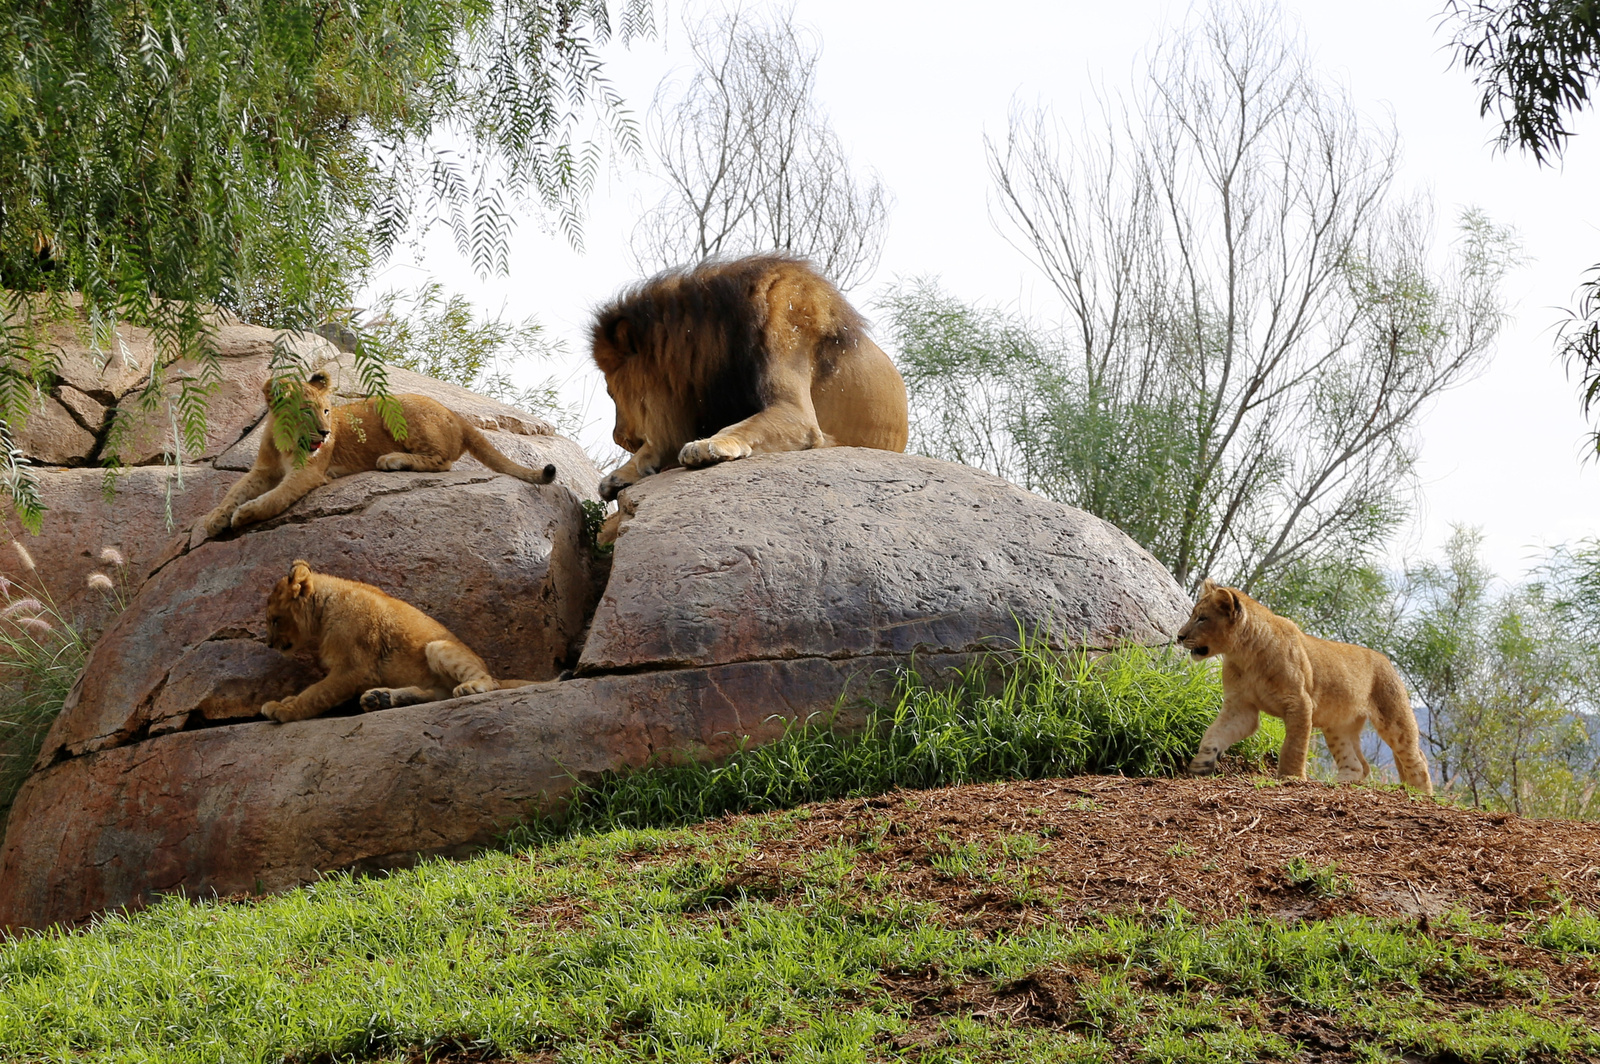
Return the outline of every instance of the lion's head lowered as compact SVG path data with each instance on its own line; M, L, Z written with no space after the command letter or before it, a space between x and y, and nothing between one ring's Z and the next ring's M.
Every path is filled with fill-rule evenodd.
M278 581L270 595L267 611L267 642L273 648L286 653L316 650L318 634L312 610L312 598L314 574L305 560L295 560L289 574Z
M1247 597L1236 589L1218 585L1208 578L1202 586L1201 593L1187 621L1178 631L1177 642L1188 650L1193 658L1201 659L1218 654L1224 654L1233 649L1236 630L1245 617Z

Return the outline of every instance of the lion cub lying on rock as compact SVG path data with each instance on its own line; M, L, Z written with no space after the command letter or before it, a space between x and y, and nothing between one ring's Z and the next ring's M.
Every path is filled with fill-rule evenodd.
M285 722L313 718L359 694L363 711L416 704L529 685L527 680L494 680L482 659L437 622L414 607L367 584L312 572L307 562L298 559L271 592L267 612L269 646L284 652L314 652L328 676L295 696L266 703L260 711L271 720Z
M1431 795L1430 773L1419 746L1419 730L1404 683L1389 659L1374 650L1305 635L1294 622L1277 615L1243 592L1208 581L1177 640L1197 659L1222 654L1223 709L1206 732L1188 770L1194 774L1214 773L1219 755L1257 730L1261 711L1284 720L1286 736L1279 758L1279 776L1305 778L1311 728L1321 729L1336 764L1340 783L1364 781L1370 771L1358 741L1367 719L1392 751L1402 782Z
M395 395L405 419L406 437L400 442L387 430L374 399L333 407L331 381L320 371L298 386L306 417L308 460L297 469L294 450L281 450L277 440L277 417L271 410L274 389L298 387L293 381L271 380L263 388L269 403L267 426L253 468L231 488L219 505L197 524L206 536L275 517L316 487L341 476L372 470L445 471L466 451L491 470L534 484L552 483L557 471L552 463L537 472L510 460L487 441L480 431L456 413L429 397L409 394Z

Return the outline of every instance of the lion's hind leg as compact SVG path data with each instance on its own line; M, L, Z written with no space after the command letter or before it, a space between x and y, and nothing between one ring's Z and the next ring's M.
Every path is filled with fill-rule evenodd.
M1323 734L1337 771L1337 782L1342 784L1359 783L1367 778L1370 768L1360 748L1360 734L1365 721L1357 716L1356 720L1322 728Z
M452 640L435 640L425 645L424 652L430 669L438 678L453 683L452 698L498 690L499 685L480 658L463 644Z
M1375 730L1392 751L1398 772L1403 783L1426 794L1433 794L1433 785L1427 762L1421 750L1419 728L1404 685L1391 664L1376 679L1372 699L1375 711L1372 720Z
M376 688L368 690L361 696L360 703L361 709L365 712L440 701L451 697L451 690L446 687L427 688L414 686L401 688Z
M452 468L454 460L438 454L406 452L397 451L381 455L375 461L375 468L384 471L407 471L428 472L447 471Z

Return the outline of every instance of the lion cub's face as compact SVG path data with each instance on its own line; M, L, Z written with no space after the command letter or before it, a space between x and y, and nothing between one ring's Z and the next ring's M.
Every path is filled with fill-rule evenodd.
M312 574L306 562L297 559L288 575L279 580L270 594L267 611L267 643L273 648L286 653L315 650L317 633L312 629L311 618L306 607L310 601Z
M1209 579L1203 585L1201 594L1188 620L1178 632L1177 642L1189 650L1193 658L1202 659L1212 655L1225 653L1232 647L1234 631L1243 615L1244 607L1241 594L1234 589L1219 586Z
M314 457L332 441L333 428L332 407L333 387L327 373L317 372L303 383L290 378L269 379L262 390L271 410L279 414L274 423L274 440L280 451L289 452L303 448L307 454Z

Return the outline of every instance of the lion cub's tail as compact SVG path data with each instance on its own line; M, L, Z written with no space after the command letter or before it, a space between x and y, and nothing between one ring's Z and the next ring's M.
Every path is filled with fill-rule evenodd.
M533 685L540 681L520 679L503 679L496 682L498 685L497 690L508 690Z
M474 458L493 471L511 476L531 484L540 485L552 483L556 474L556 466L550 462L540 470L535 470L512 461L492 445L477 428L461 419L464 447Z

